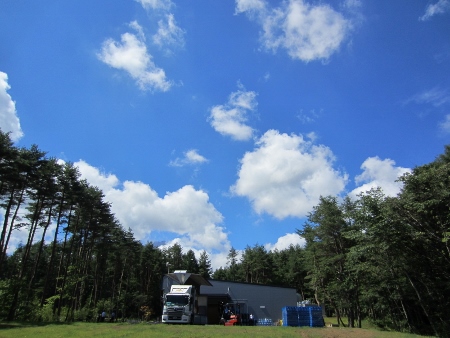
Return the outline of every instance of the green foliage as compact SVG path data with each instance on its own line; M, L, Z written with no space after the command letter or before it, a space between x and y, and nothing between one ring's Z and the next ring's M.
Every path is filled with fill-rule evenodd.
M12 280L8 279L3 279L5 280L0 280L0 304L9 304L11 303L13 298L12 289ZM0 306L0 318L5 318L8 314L8 308L4 306Z
M211 277L212 270L211 266L211 262L207 253L204 249L200 255L199 262L199 266L198 273L203 277L206 279L210 279Z
M192 273L198 273L199 271L199 264L195 256L195 255L194 251L190 249L187 253L183 255L183 269L184 269Z
M115 218L101 190L80 179L80 172L70 163L60 164L33 145L28 149L15 147L7 134L0 132L0 208L4 216L0 233L0 318L10 320L29 320L70 322L95 320L99 312L116 312L119 318L142 318L145 314L155 316L161 313L160 283L168 268L172 271L182 269L216 279L294 287L301 296L325 306L328 313L336 315L338 324L352 327L359 326L365 319L385 329L447 337L450 331L449 316L450 300L450 145L435 161L417 168L400 178L404 188L397 197L386 197L380 189L368 191L353 199L322 196L302 228L296 232L306 240L306 247L292 246L284 250L267 251L264 246L257 244L240 252L232 247L228 253L226 266L213 271L207 251L202 251L198 260L191 249L184 253L181 245L175 244L162 251L151 243L143 244L135 240L131 230L126 231ZM19 229L28 235L14 253L6 255L11 235ZM50 223L57 228L48 242Z
M449 336L448 312L450 295L450 254L448 236L450 228L450 147L446 147L446 153L433 162L417 168L400 178L404 185L400 195L387 198L379 188L362 194L355 200L345 199L341 201L331 196L323 197L311 213L303 229L297 232L307 240L305 252L308 286L314 290L316 301L332 308L340 323L344 324L339 317L346 316L348 326L359 326L363 318L369 318L371 322L386 329L435 335L444 337Z
M38 308L36 311L34 316L39 320L46 322L56 322L61 321L61 318L55 314L54 310L55 304L59 297L56 295L46 299L43 306Z

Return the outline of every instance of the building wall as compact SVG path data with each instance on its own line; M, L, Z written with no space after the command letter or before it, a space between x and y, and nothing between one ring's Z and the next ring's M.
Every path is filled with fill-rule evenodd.
M221 295L228 294L232 300L245 300L248 307L248 313L253 315L256 319L268 318L275 322L282 319L282 308L286 306L297 306L297 296L295 288L288 288L271 286L245 283L239 283L226 281L208 280L214 286L200 286L200 295ZM246 310L241 309L242 312Z

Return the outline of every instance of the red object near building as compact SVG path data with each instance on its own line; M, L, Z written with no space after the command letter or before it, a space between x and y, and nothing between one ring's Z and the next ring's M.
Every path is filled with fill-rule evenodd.
M229 320L227 320L224 324L224 326L234 326L239 324L239 316L237 315L231 315Z

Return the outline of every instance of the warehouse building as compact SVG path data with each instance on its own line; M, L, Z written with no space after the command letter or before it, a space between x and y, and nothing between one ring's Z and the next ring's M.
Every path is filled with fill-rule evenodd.
M179 284L194 285L197 289L197 314L195 322L198 324L219 324L225 307L229 307L230 311L239 312L246 323L251 313L256 322L275 323L282 319L282 308L288 306L296 306L298 301L300 301L299 296L294 288L281 287L248 283L241 283L228 281L216 280L211 279L207 280L199 275L183 272L171 273L164 276L163 281L163 293L169 292L171 285Z

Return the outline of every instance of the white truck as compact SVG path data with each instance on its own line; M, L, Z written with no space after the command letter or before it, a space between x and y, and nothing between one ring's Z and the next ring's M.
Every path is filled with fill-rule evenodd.
M163 302L163 306L162 323L185 324L193 324L194 320L194 311L196 299L196 289L191 285L172 285L170 291L164 295Z

